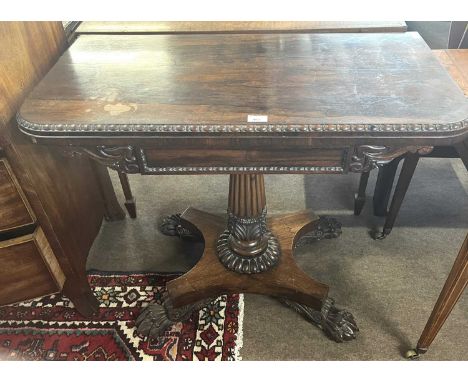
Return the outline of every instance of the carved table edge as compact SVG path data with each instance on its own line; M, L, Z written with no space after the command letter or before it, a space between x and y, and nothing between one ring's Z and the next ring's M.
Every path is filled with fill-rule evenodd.
M98 133L213 133L304 133L316 132L345 133L358 132L405 133L448 132L454 132L468 129L468 118L457 122L449 123L419 123L397 124L354 124L350 123L324 124L132 124L82 123L77 124L59 123L52 123L48 124L31 122L27 120L18 111L16 118L19 125L25 133L41 133L54 135L56 133Z

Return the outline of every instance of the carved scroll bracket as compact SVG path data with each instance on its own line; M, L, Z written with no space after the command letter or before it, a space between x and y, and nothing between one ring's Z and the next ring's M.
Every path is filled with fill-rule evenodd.
M92 148L88 147L71 147L65 150L65 154L69 156L85 155L110 168L125 173L140 173L140 169L134 148L130 145L126 146L107 146L101 145Z
M349 169L352 172L367 172L377 167L385 164L400 156L410 152L411 153L417 153L421 155L427 155L433 150L433 146L418 146L396 147L366 145L362 145L355 148L350 162Z

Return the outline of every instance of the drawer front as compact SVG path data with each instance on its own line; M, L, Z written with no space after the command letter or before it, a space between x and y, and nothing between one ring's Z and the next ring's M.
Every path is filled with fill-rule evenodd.
M35 217L18 182L13 173L5 157L0 160L0 240L4 240L15 236L33 232L35 224Z
M10 240L0 242L0 305L10 304L35 298L51 294L60 291L63 285L65 278L57 261L42 230L39 227L33 234Z
M214 150L186 149L161 149L140 149L139 153L142 164L142 174L154 174L177 173L183 174L192 173L225 173L248 172L277 173L342 173L347 154L347 149L326 149L316 148L292 150L265 149L257 150L227 149Z

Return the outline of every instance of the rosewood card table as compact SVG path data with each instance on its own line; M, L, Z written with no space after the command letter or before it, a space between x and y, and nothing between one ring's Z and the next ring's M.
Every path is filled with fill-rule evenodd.
M163 305L151 304L137 320L138 331L143 335L156 336L174 321L183 320L194 309L222 293L245 292L272 295L301 313L338 342L354 338L358 329L351 313L337 308L328 296L328 286L309 277L294 263L293 252L295 246L321 239L340 236L340 224L333 219L321 218L308 211L268 219L263 174L278 173L334 173L363 172L408 152L428 153L433 146L453 145L468 138L468 105L463 95L434 57L420 36L416 33L342 34L256 34L120 35L81 35L27 98L17 116L20 129L35 142L74 156L89 156L115 170L149 175L166 174L230 174L227 219L191 208L166 220L162 228L166 233L204 242L204 255L192 270L168 284Z

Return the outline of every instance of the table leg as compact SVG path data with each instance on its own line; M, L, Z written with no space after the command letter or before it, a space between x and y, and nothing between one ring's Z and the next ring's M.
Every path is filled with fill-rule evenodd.
M445 321L468 284L468 235L467 235L458 255L441 292L427 323L419 340L416 349L409 350L406 354L406 358L414 359L427 352L429 347L440 330Z
M90 287L87 279L85 273L84 276L79 276L67 279L63 287L62 291L73 303L74 308L82 315L85 317L90 318L99 311L99 303Z
M361 174L360 179L358 190L358 191L355 195L354 211L354 215L360 215L361 212L365 203L366 196L365 192L367 187L370 171L366 171Z
M459 143L455 145L455 147L466 168L468 172L468 140L466 140L464 141Z
M171 221L178 222L175 227L166 221L165 228L166 232L179 234L183 237L203 238L205 243L204 252L198 263L187 273L167 283L167 292L162 305L151 303L136 320L137 330L141 335L155 337L175 322L187 318L193 310L206 306L214 298L222 294L233 293L256 293L274 296L300 312L323 329L327 335L339 342L355 338L358 329L351 313L336 308L332 299L328 298L328 286L312 279L299 268L293 259L293 249L303 235L309 238L336 237L339 227L330 220L321 220L310 211L276 217L266 220L266 201L263 174L235 174L230 176L227 226L224 218L191 208L187 209L180 217L174 216Z
M382 232L375 232L373 235L374 239L381 240L390 234L407 191L418 162L420 155L417 153L407 153L404 159L403 165L395 190L390 207Z
M91 164L93 168L99 187L105 207L105 216L106 220L111 221L121 220L125 218L125 213L122 209L118 201L109 175L108 170L105 166L91 159Z
M387 214L388 203L391 195L392 188L399 163L403 157L399 157L394 159L389 163L379 167L378 174L374 191L373 202L374 216L386 216Z
M121 171L118 171L118 174L125 198L125 202L124 203L128 213L131 218L134 219L136 218L136 205L135 198L133 197L130 185L127 174Z

